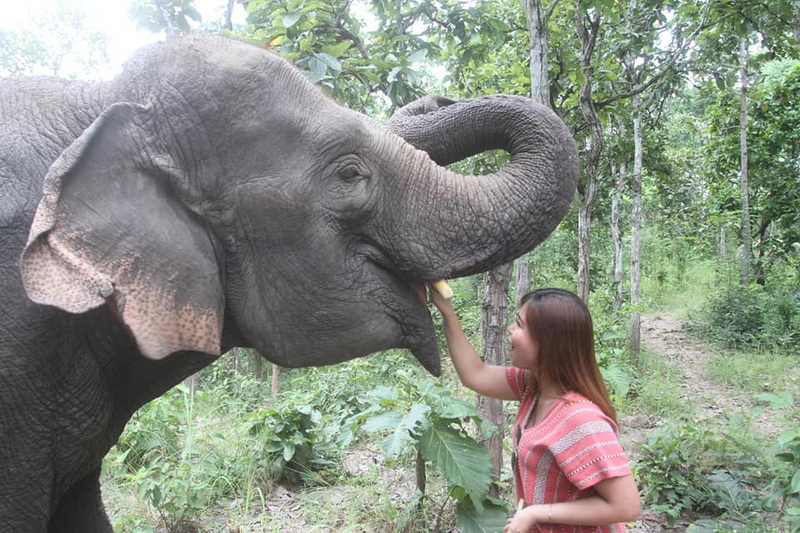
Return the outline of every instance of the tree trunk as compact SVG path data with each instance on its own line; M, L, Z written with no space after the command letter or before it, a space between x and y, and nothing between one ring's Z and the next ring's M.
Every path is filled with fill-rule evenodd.
M531 289L531 275L530 266L528 262L529 255L525 255L517 260L515 263L516 271L516 284L514 305L519 305L522 299Z
M200 377L200 373L198 372L189 376L183 380L184 384L189 388L190 395L193 395L199 385Z
M423 495L425 495L427 482L426 467L426 462L421 452L417 450L415 466L415 477L416 489ZM422 498L420 498L420 504L423 502Z
M482 322L483 355L484 361L488 364L501 366L505 364L506 354L506 339L507 307L509 283L513 265L509 263L495 268L486 274L486 290L481 304L482 312L481 316ZM478 438L486 447L491 457L492 469L492 477L493 481L499 481L503 462L502 449L505 422L502 401L495 399L479 396L476 403L476 407L481 417L496 425L499 429L497 433L488 439ZM497 484L493 484L490 493L493 497L499 497Z
M600 28L600 14L596 11L583 11L580 7L580 0L575 1L575 26L581 42L581 69L583 77L579 93L579 107L590 132L587 154L584 159L584 180L578 187L581 200L578 222L578 270L577 295L588 302L590 287L590 259L591 243L590 232L592 221L592 213L597 193L597 179L599 162L603 146L603 136L602 127L593 100L593 73L592 58Z
M793 31L793 35L795 39L800 40L800 4L795 9L794 15L793 26L792 25Z
M592 221L592 203L585 200L580 205L578 216L578 247L577 294L584 302L588 302L590 287L590 262L589 258L591 246L591 237L590 233ZM587 185L594 186L593 182Z
M620 310L624 302L623 275L624 266L623 268L624 251L622 239L622 233L620 224L621 212L620 202L624 192L627 167L626 163L624 159L616 166L612 161L612 175L616 175L614 192L612 196L611 209L611 223L610 221L613 247L613 267L612 282L614 289L614 310L616 315Z
M641 122L640 100L638 94L633 96L634 120L634 159L632 183L631 243L630 284L630 297L633 310L630 323L630 352L634 362L638 360L640 349L641 316L638 309L640 288L640 246L642 226L642 178L643 156L643 136Z
M740 121L740 177L742 210L741 229L742 249L740 283L745 286L750 281L752 269L752 259L753 255L749 197L748 170L747 121L748 84L747 71L748 59L747 38L743 36L740 40L739 58L740 62L740 83L741 87L740 98L741 102Z
M233 31L232 18L232 13L234 6L234 0L228 0L225 13L225 17L224 28L229 31Z
M548 48L548 37L547 22L543 12L540 0L525 0L525 7L529 33L529 56L530 60L531 100L541 104L550 107ZM524 295L530 291L531 283L530 268L527 255L516 260L516 293L515 304L519 303Z
M253 374L256 379L260 381L264 379L264 363L265 359L254 349L248 350L250 360L252 364Z
M271 392L273 398L277 398L280 391L280 367L275 364L271 364L272 369Z
M529 46L531 89L531 99L536 102L550 107L550 97L548 67L548 37L547 22L544 16L540 0L526 0L525 6L529 32Z

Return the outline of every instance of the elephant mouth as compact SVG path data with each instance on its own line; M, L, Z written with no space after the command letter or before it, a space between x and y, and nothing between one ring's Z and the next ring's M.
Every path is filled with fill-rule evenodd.
M397 327L396 331L400 338L392 343L395 347L408 350L431 375L438 377L441 373L440 351L432 317L427 305L426 282L401 277L373 261L368 261L373 265L372 269L380 281L380 300L383 308Z
M437 377L441 374L441 363L439 355L439 345L432 317L428 308L425 290L427 283L417 275L399 272L390 266L394 264L377 245L362 245L358 255L361 266L354 271L361 271L364 278L371 280L367 285L372 287L367 293L369 299L378 304L378 315L389 318L389 338L383 337L387 348L396 348L408 350L428 372ZM372 322L377 318L373 316L368 322ZM374 305L370 306L375 311Z
M409 334L403 336L411 341L408 348L414 356L429 373L437 377L441 375L441 364L440 351L432 317L427 305L426 283L418 282L409 285L414 306L419 309L420 318L418 325L413 324Z

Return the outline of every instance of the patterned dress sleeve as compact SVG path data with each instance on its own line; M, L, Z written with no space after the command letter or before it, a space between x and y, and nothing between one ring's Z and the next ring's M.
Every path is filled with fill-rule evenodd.
M556 442L552 451L561 470L571 483L581 490L591 487L603 480L630 475L632 471L619 441L618 434L612 421L593 403L585 399L572 403L563 436Z
M527 371L513 366L507 366L505 370L506 374L506 378L508 383L518 400L522 400L526 391L526 377Z

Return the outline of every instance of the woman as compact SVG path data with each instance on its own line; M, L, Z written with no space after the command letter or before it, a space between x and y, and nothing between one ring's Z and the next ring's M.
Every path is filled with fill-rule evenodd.
M517 321L509 327L511 367L484 364L467 339L451 304L435 290L430 290L431 300L442 314L445 334L452 361L462 383L479 394L497 399L520 401L519 409L513 429L513 465L516 499L524 501L524 506L507 523L503 533L527 533L533 531L573 531L583 533L625 532L624 522L636 519L640 511L640 498L630 467L618 440L616 415L605 388L595 357L592 320L587 306L573 293L558 289L540 289L523 297ZM562 525L577 526L562 529Z

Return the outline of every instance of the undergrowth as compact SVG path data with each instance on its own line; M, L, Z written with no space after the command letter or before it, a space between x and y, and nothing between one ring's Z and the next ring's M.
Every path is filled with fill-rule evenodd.
M283 371L280 396L272 398L267 384L221 362L201 373L201 385L195 393L180 385L138 411L105 462L104 491L116 530L142 533L160 531L286 531L304 524L305 530L414 532L443 531L456 527L457 501L483 505L483 489L459 487L446 472L427 460L425 494L419 491L420 459L433 434L442 442L475 433L475 422L460 426L475 413L463 411L475 396L461 387L446 363L441 382L432 381L406 354L392 351L331 367ZM659 354L644 351L633 361L627 348L628 308L613 311L612 290L595 290L590 301L597 333L597 358L621 416L640 414L659 422L636 452L635 473L646 507L693 531L722 532L800 531L800 460L800 433L794 400L798 393L795 355L790 346L799 339L797 291L793 285L747 287L718 284L706 306L701 299L718 280L710 262L690 262L664 267L644 280L648 295L640 305L642 312L668 312L692 318L700 335L720 342L707 373L713 379L760 400L752 412L698 421L692 401L681 387L682 369ZM477 345L480 321L474 279L463 279L453 283L465 328ZM766 406L778 411L787 430L779 436L763 436L752 423ZM363 458L359 473L349 472L343 465L351 453ZM506 471L500 482L506 490L510 482ZM498 506L498 518L507 511Z

